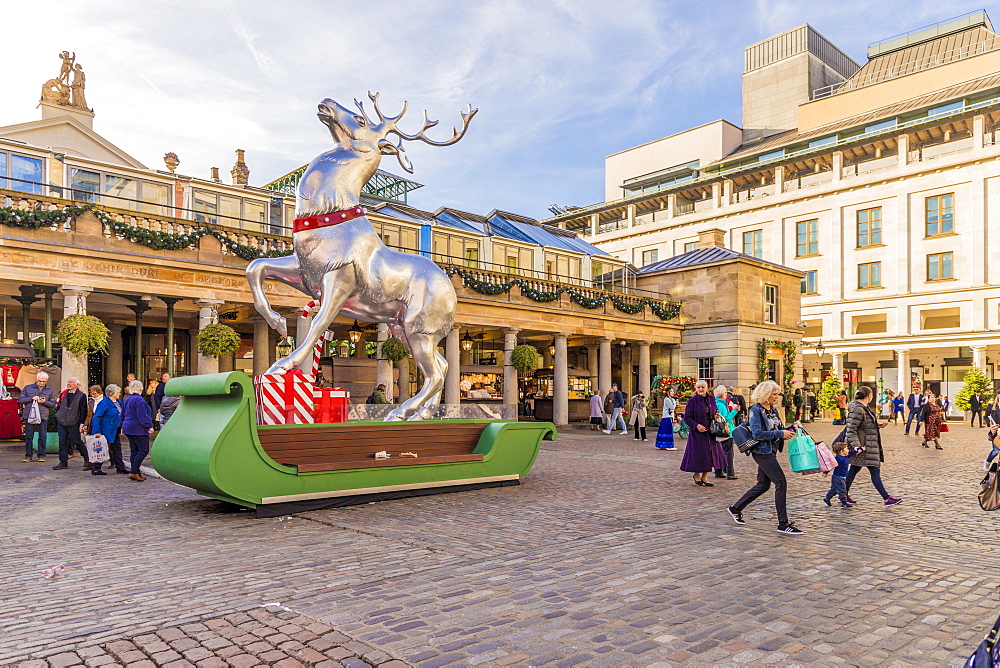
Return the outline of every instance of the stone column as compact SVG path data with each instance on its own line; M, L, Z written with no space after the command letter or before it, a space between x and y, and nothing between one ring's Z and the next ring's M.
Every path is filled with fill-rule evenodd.
M172 297L160 297L160 300L164 302L166 306L166 339L165 344L166 366L167 372L172 378L176 372L176 364L175 345L174 341L175 335L175 304L182 298Z
M833 181L839 181L842 179L843 165L843 161L844 155L842 151L834 151L832 158Z
M590 217L590 226L591 234L595 235L599 233L599 214L593 213Z
M35 286L21 286L19 290L22 296L13 298L22 305L22 343L27 344L31 344L30 333L30 310L31 304L38 300L37 294L38 288Z
M843 361L844 353L831 353L832 363L832 372L841 384L843 384Z
M119 324L109 324L108 327L110 331L108 352L105 371L105 384L114 383L119 385L124 381L125 375L123 368L123 345L122 334L123 326Z
M461 402L460 386L460 327L456 324L447 335L445 345L445 355L448 365L444 394L444 404L449 405L457 405Z
M908 135L904 133L898 137L898 167L904 167L909 163L908 153L909 151L908 144L909 146Z
M79 380L80 386L88 387L88 367L87 354L77 355L71 352L64 347L62 353L62 362L61 366L63 382L68 378L75 377ZM63 295L63 317L79 314L86 315L86 297L93 290L89 287L73 286L60 286L60 291ZM58 394L63 388L56 388Z
M271 339L270 334L271 330L267 322L260 316L256 316L252 318L254 328L253 375L264 375L270 366L270 356L269 352Z
M199 331L209 325L217 322L217 308L225 302L223 300L209 299L197 300L196 304L199 308L199 316L198 323ZM216 358L203 356L199 351L197 359L197 374L204 374L219 373L219 360Z
M569 421L568 384L567 336L558 333L555 337L555 345L553 389L553 422L558 426L567 425Z
M395 394L392 381L393 371L392 362L384 358L382 352L382 346L389 337L389 332L388 325L380 322L377 327L376 372L376 385L381 384L385 384L386 388L386 397L391 403Z
M44 331L45 339L44 356L48 358L53 358L53 296L56 290L55 286L44 286L40 288L44 295Z
M897 392L903 392L908 395L911 390L910 361L910 351L907 349L896 350L897 358Z
M600 339L599 346L600 355L599 361L598 385L602 396L605 396L611 389L612 379L611 340L610 336Z
M599 361L598 350L591 346L588 350L588 369L590 376L592 390L600 390L599 381Z
M398 371L399 383L399 393L397 403L402 403L410 398L410 388L409 384L410 368L410 357L405 357L394 364Z
M293 350L305 340L308 334L311 325L312 315L302 316L300 312L296 320L295 341L295 346ZM304 363L296 367L301 370L307 375L311 375L312 363L312 357L310 354Z
M650 392L650 384L651 380L650 371L650 342L641 341L637 343L639 347L638 362L638 390L643 393L648 399Z
M144 312L151 308L144 301L138 301L134 304L126 307L135 314L136 320L132 354L133 358L133 367L130 371L135 374L136 378L145 384L145 378L143 372L143 328L142 317Z
M985 116L982 114L978 114L973 117L973 149L978 150L983 148L985 144Z
M972 346L971 348L973 356L973 366L978 368L985 374L987 373L986 362L986 346Z
M507 328L503 330L504 334L503 371L503 388L504 404L507 406L514 406L515 410L514 415L516 417L516 408L519 396L518 389L518 377L516 369L513 366L511 360L512 352L517 344L517 335L520 330L516 328Z

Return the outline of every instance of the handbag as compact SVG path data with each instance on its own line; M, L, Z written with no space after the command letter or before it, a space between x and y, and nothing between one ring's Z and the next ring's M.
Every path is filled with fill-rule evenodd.
M752 450L758 443L757 439L753 439L748 424L744 423L735 427L732 433L732 437L739 452L743 454L750 455Z
M981 490L978 495L979 503L981 507L984 511L994 511L1000 508L1000 489L998 489L998 464L1000 464L1000 457L996 457L991 464L988 471L981 482Z
M977 648L964 665L964 668L1000 668L1000 646L996 642L997 636L1000 631L1000 618L998 618L992 628L986 635Z
M730 432L728 424L725 419L720 413L716 412L713 417L708 426L709 435L721 439L726 439L730 437Z
M939 431L942 433L951 431L950 430L950 428L948 424L944 422L942 422Z

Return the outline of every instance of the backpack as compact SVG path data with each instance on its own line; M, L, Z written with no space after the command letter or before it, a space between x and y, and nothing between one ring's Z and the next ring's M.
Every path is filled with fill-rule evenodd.
M368 396L365 403L368 404L375 404L375 401L374 392Z
M758 444L757 440L753 439L749 427L747 423L741 423L732 430L732 438L737 447L740 452L749 456L753 448Z

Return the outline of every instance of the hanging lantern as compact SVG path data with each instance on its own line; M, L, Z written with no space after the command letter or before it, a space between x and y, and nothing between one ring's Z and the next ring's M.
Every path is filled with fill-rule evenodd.
M462 350L467 352L472 350L474 344L474 340L467 331L460 343Z
M292 351L292 347L290 342L286 336L278 342L276 346L276 351L277 355L281 358L287 357Z
M363 330L359 326L357 320L355 320L352 326L348 331L348 335L351 342L356 344L360 341L363 335Z
M555 338L551 343L548 348L550 355L554 356L556 352Z

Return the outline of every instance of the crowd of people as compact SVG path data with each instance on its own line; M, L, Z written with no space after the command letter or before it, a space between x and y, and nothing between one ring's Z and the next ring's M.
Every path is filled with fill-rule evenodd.
M34 382L23 388L19 397L24 422L25 454L23 462L45 462L50 417L54 417L58 438L58 463L51 468L55 470L69 469L70 458L81 457L84 470L89 470L92 475L108 475L103 469L104 461L92 461L87 443L99 443L107 448L107 463L117 474L128 475L131 480L141 482L147 480L140 470L150 450L150 436L171 418L180 397L165 396L164 391L170 375L164 372L159 381L152 381L146 387L130 373L126 379L125 388L113 383L103 388L93 384L85 394L77 377L67 378L65 389L58 393L48 383L49 375L41 371ZM122 436L128 438L130 461L126 464L123 457Z

